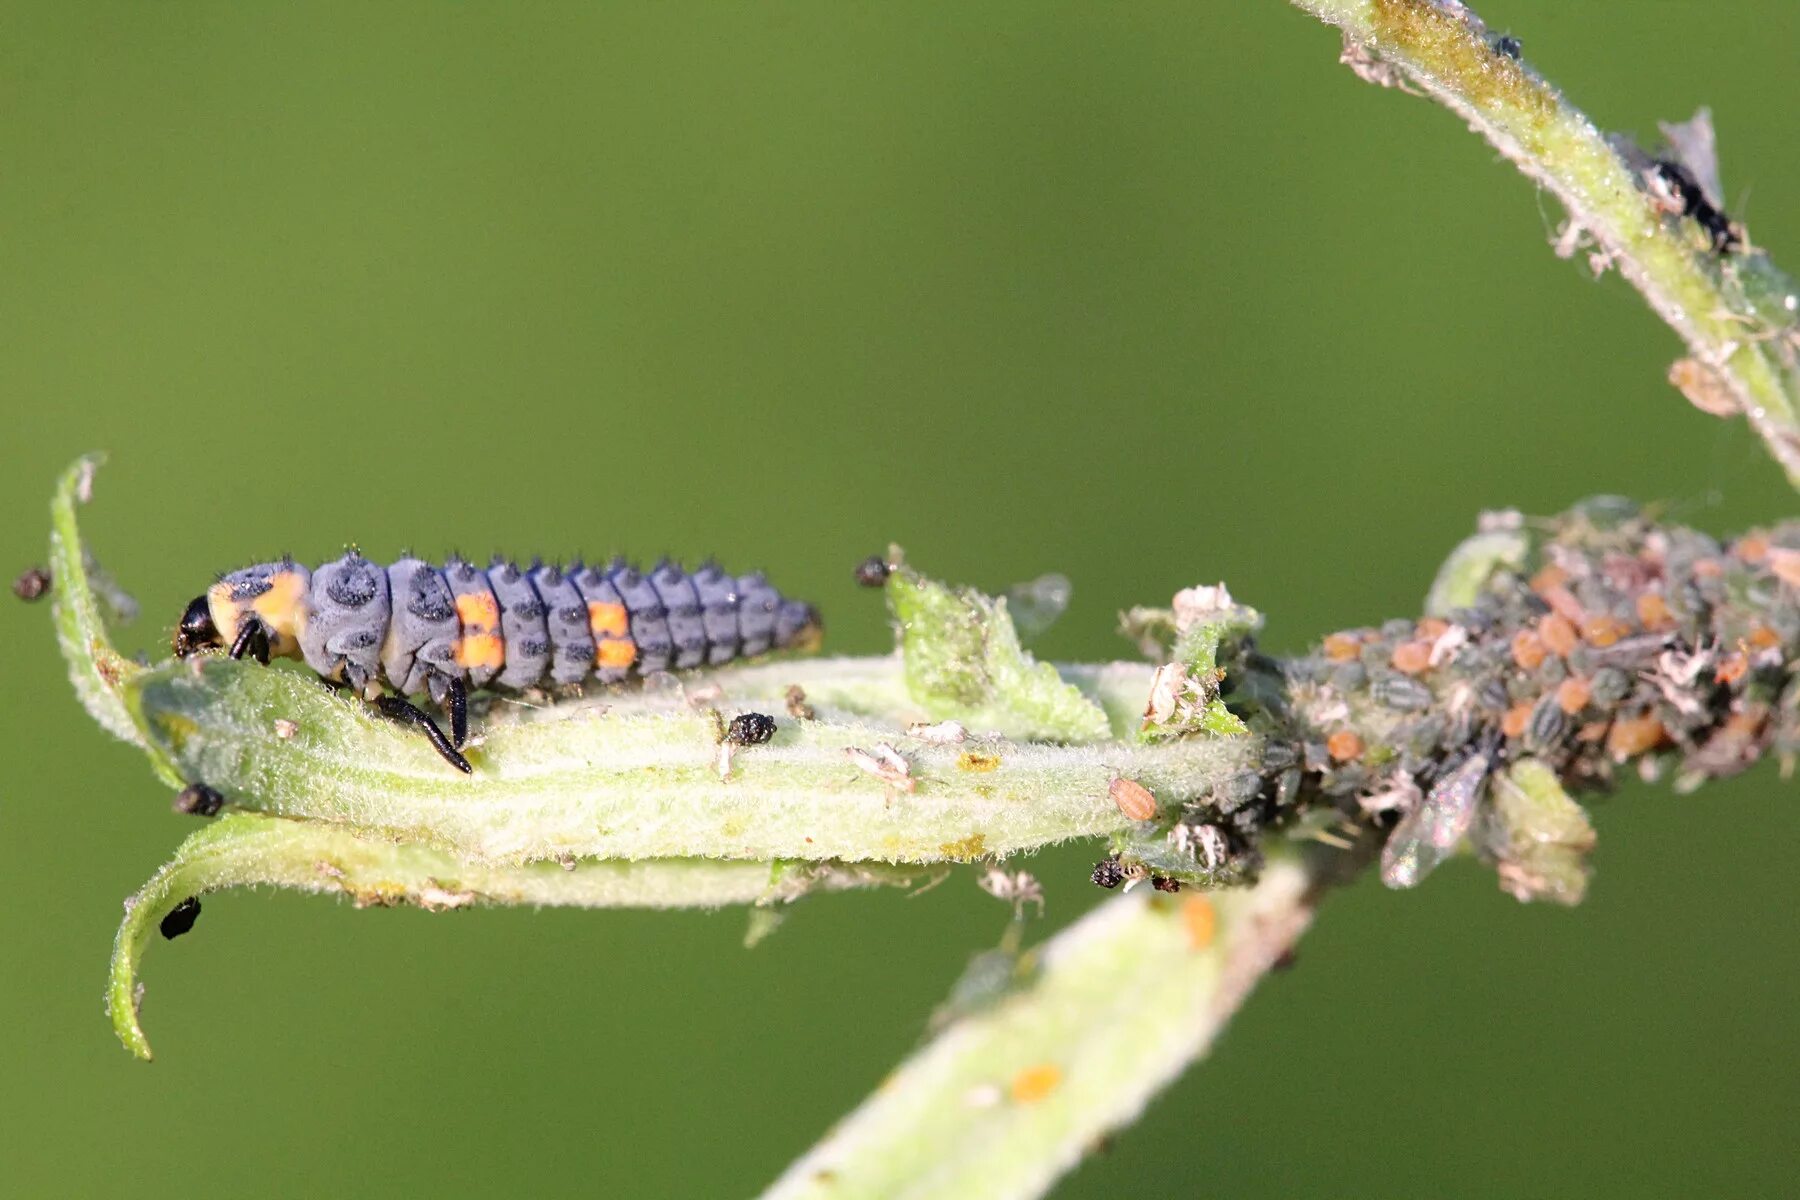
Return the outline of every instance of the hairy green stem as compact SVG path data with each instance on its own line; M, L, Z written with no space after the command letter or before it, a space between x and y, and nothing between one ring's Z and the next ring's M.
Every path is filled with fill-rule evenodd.
M1800 487L1800 367L1796 364L1800 308L1795 286L1758 250L1719 254L1694 224L1665 214L1646 190L1640 174L1593 122L1522 61L1502 52L1480 19L1465 5L1437 0L1291 0L1294 4L1344 31L1348 58L1366 75L1383 82L1401 82L1384 67L1457 114L1529 177L1555 194L1576 224L1600 246L1599 262L1616 267L1673 330L1751 424L1793 483Z
M137 972L143 950L170 912L200 896L222 889L263 885L348 897L357 907L411 905L438 911L490 904L600 908L713 908L728 905L771 905L789 902L807 893L870 886L908 886L924 877L918 869L876 865L735 863L693 860L663 860L637 863L610 861L494 865L469 862L423 846L367 840L325 825L240 813L227 815L187 839L168 863L125 904L126 915L116 937L106 998L114 1029L129 1050L146 1061L152 1054L138 1017L142 994Z
M1273 862L1254 887L1212 893L1166 896L1145 891L1110 901L1051 940L1022 968L1028 979L1009 994L953 1020L764 1193L764 1200L903 1200L958 1196L1019 1200L1040 1195L1111 1132L1132 1122L1152 1097L1206 1051L1261 977L1282 960L1311 921L1321 882L1315 867L1294 856ZM1356 856L1339 852L1339 866Z
M838 859L928 862L1010 854L1073 838L1105 836L1129 824L1107 793L1111 779L1128 774L1161 795L1192 796L1252 761L1259 739L1192 740L1153 747L1124 742L1066 746L977 737L945 746L905 733L893 722L786 718L768 745L737 748L722 769L715 717L664 695L638 694L562 706L529 720L492 719L469 756L477 771L469 778L449 769L414 732L370 715L366 705L330 694L303 673L215 659L154 669L128 685L146 737L189 780L204 782L248 809L339 824L369 835L410 841L496 862L572 856L626 858L705 856L744 859ZM876 694L895 669L891 658L784 664L771 678L782 686L807 685L816 669L840 681L861 675ZM905 775L873 773L854 756L886 745L900 756ZM724 673L712 678L736 708L762 703L741 676Z

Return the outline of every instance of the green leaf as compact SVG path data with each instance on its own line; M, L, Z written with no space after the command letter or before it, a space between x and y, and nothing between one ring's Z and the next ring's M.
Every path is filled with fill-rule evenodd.
M902 564L889 574L885 592L897 623L907 688L913 699L931 719L955 719L974 729L991 730L1012 738L1069 743L1100 741L1111 735L1106 713L1048 664L1039 663L1021 647L1004 598L991 598L971 588L952 587L926 578Z
M146 1061L152 1054L138 1017L142 995L136 972L144 949L165 918L184 901L226 888L266 885L343 896L359 907L412 905L436 911L491 905L661 909L784 904L810 892L874 886L909 886L923 876L916 869L868 865L814 864L773 874L765 863L686 860L631 862L572 861L509 865L475 863L425 847L370 840L320 824L242 813L228 814L186 840L170 861L130 900L115 942L106 1001L114 1029L129 1050Z

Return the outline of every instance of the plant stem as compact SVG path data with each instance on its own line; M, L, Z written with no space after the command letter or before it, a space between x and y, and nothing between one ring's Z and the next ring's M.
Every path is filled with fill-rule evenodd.
M1396 70L1411 84L1460 116L1524 173L1557 196L1573 221L1599 244L1599 261L1616 267L1718 380L1795 485L1800 487L1800 368L1796 361L1800 306L1795 287L1758 249L1719 253L1693 223L1665 215L1647 194L1640 174L1591 120L1523 62L1499 51L1484 24L1465 5L1434 0L1291 0L1294 4L1344 31L1347 52Z
M116 937L107 990L107 1006L116 1032L129 1050L142 1059L151 1059L150 1046L139 1022L141 990L136 971L144 949L161 922L179 905L219 889L265 885L348 897L357 907L414 905L437 911L492 904L601 908L713 908L728 905L771 905L789 902L807 893L870 886L908 886L924 877L919 869L871 865L813 864L770 867L767 863L669 860L641 863L597 861L496 866L469 862L425 847L366 840L325 825L240 813L227 815L187 839L169 862L126 903L126 916Z
M869 1098L783 1174L762 1200L967 1197L1016 1200L1040 1195L1109 1133L1133 1121L1151 1098L1207 1050L1260 979L1287 954L1311 920L1325 877L1355 857L1342 853L1309 861L1291 855L1273 862L1254 887L1168 897L1144 891L1109 901L1038 950L1039 965L1031 982L985 1008L960 1017L889 1075Z

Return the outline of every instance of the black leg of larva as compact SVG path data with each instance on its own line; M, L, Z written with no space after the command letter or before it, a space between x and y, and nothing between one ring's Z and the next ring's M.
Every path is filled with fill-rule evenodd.
M466 774L472 774L472 766L445 735L430 716L400 696L382 696L375 700L376 708L391 719L416 726L423 732L437 752L449 763Z
M445 704L451 720L451 741L459 751L467 741L468 727L467 704L467 683L462 677L453 677L449 682L445 699Z
M270 646L267 629L259 618L249 615L244 620L228 652L228 656L233 659L241 659L249 652L261 664L268 665L270 658Z

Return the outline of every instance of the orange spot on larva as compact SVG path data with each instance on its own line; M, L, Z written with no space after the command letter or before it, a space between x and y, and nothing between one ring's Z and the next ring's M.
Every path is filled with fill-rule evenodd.
M456 640L454 647L454 662L465 669L498 668L504 665L504 646L501 638L491 633L464 636Z
M1748 639L1749 644L1752 648L1762 650L1771 649L1781 645L1782 640L1779 634L1771 627L1759 624L1751 630Z
M1393 652L1391 659L1392 667L1405 674L1414 675L1424 672L1429 666L1431 643L1423 640L1400 643Z
M1114 779L1109 786L1109 795L1122 814L1131 821L1148 821L1156 815L1157 807L1153 794L1140 784L1127 778L1120 777Z
M596 645L596 664L604 668L628 668L637 658L637 648L633 640L608 638L600 641Z
M1352 730L1338 730L1330 735L1327 741L1327 751L1334 760L1341 762L1353 760L1361 756L1364 749L1364 740Z
M1585 724L1577 731L1576 740L1585 743L1592 743L1600 741L1606 736L1610 723L1604 719Z
M1352 636L1344 633L1332 633L1323 640L1323 651L1326 657L1333 661L1347 661L1357 658L1360 652L1360 642Z
M1519 738L1529 726L1533 705L1527 701L1515 705L1504 714L1501 726L1503 734L1509 738Z
M1538 623L1536 633L1547 650L1565 658L1575 649L1579 641L1579 634L1574 624L1559 613L1546 614Z
M1695 576L1703 578L1715 578L1723 573L1723 567L1716 559L1704 558L1695 561L1691 568Z
M1547 655L1546 648L1540 636L1532 630L1520 630L1514 636L1511 643L1511 655L1516 664L1524 670L1533 671L1542 665Z
M464 631L470 633L492 631L498 624L500 619L497 601L493 595L484 592L458 594L454 601L456 614Z
M596 639L603 637L624 637L628 631L628 614L624 605L616 603L589 602L587 606L591 632Z
M1729 685L1738 682L1747 674L1749 662L1747 656L1740 651L1726 656L1715 670L1715 680L1720 683Z
M1587 680L1577 677L1573 677L1565 680L1559 685L1556 692L1558 704L1564 713L1571 715L1578 713L1587 706L1591 698L1591 688Z
M1659 719L1652 715L1644 715L1622 718L1615 721L1607 737L1607 751L1614 759L1621 762L1628 758L1651 750L1661 743L1665 735L1665 730Z
M1620 619L1611 616L1603 615L1588 620L1582 627L1582 635L1589 642L1598 647L1612 646L1631 632L1630 627Z
M1017 1073L1011 1081L1010 1091L1013 1101L1020 1104L1035 1104L1049 1097L1058 1087L1062 1080L1062 1070L1054 1063L1042 1063L1025 1068Z
M1656 593L1643 593L1636 599L1636 609L1639 621L1647 631L1659 632L1672 628L1676 623L1674 616L1663 596Z
M1182 917L1190 948L1195 951L1203 951L1211 946L1216 936L1217 916L1213 904L1204 895L1192 895L1182 904Z

